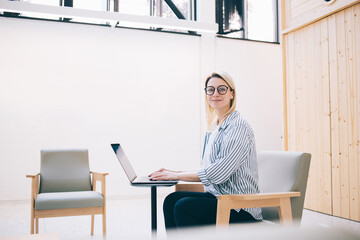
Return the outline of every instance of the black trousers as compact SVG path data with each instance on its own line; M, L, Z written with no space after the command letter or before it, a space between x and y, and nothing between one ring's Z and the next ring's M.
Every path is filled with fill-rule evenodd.
M197 192L191 192L181 191L169 194L164 201L163 209L165 221L165 225L166 229L178 228L194 226L199 226L215 224L216 223L217 205L217 198L213 195L209 193ZM230 217L230 223L239 222L252 222L257 220L252 217L252 215L247 212L242 210L238 212L234 210L231 210Z

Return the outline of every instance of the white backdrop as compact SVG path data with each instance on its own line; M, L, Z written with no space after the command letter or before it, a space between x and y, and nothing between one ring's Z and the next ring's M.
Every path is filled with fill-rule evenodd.
M237 108L242 115L250 122L255 133L256 141L258 152L262 150L281 150L283 142L282 136L283 132L282 126L283 122L282 111L283 102L281 52L280 45L259 42L232 40L230 39L218 38L216 48L216 63L217 69L222 69L230 73L234 78L238 94Z
M24 175L38 172L40 164L40 149L51 148L89 148L91 171L110 172L107 181L107 193L109 197L123 197L148 196L149 189L131 188L110 147L111 142L121 142L138 175L146 174L161 167L190 170L199 168L203 134L203 87L204 65L228 71L236 81L240 96L238 104L240 112L247 118L254 128L259 152L263 149L282 149L282 110L281 47L277 45L227 39L212 39L196 36L126 29L116 29L97 26L5 18L0 18L0 71L1 75L0 102L0 201L23 200L30 198L30 181ZM159 191L165 193L172 189L164 189Z

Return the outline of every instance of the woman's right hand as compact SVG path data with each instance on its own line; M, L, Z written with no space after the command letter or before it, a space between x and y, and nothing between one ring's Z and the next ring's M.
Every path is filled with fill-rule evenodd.
M156 173L165 172L180 173L183 171L178 171L170 170L163 168L160 169L150 174L149 177L152 177L150 176Z
M155 180L179 180L178 177L178 173L180 173L183 171L178 171L168 170L164 168L162 168L154 172L149 175L149 178Z
M170 170L163 168L162 168L158 170L149 175L150 179L157 180L178 180L192 182L200 182L200 179L196 171L188 172L190 171L176 171Z
M153 175L157 173L169 172L170 173L180 173L184 171L176 171L163 168L160 168L160 169L150 174L149 175L150 178L152 174Z

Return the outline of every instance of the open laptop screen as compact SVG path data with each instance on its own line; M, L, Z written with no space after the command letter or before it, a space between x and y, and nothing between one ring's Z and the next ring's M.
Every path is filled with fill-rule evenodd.
M111 144L112 147L117 157L125 172L130 182L131 182L137 177L135 172L131 165L122 148L120 145L121 144L115 143L117 144Z

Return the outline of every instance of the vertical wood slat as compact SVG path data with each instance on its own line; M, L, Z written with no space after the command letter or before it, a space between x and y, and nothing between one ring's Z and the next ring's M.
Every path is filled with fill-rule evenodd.
M360 159L360 4L354 6L354 30L355 44L354 48L355 64L354 74L356 82L356 105L355 103L356 109L356 113L357 135L357 139L355 139L354 145L357 150L356 158L357 156L356 165L354 171L357 171L357 190L355 187L354 191L357 193L354 196L354 201L357 206L357 217L354 218L354 220L360 221L360 198L359 194L360 188Z
M316 148L312 147L317 145L317 139L315 139L318 129L320 129L315 126L318 121L315 120L316 116L316 109L319 105L317 103L316 99L316 95L320 95L317 91L316 86L318 83L316 76L317 74L316 70L319 69L313 65L315 62L319 63L319 56L318 51L315 51L316 46L315 42L318 37L317 31L318 33L318 25L311 25L303 29L306 37L306 43L307 45L306 52L304 51L307 57L306 61L303 62L304 68L303 72L307 72L306 78L300 79L298 80L303 81L304 87L304 98L309 100L308 102L304 102L302 114L303 118L302 124L303 122L304 133L302 137L307 144L303 146L303 150L312 153L312 156L315 161L312 161L311 170L310 174L312 175L311 179L312 185L310 189L311 196L316 196L316 193L319 191L318 184L313 184L318 182L319 174L318 176L319 155ZM319 198L311 198L311 205L310 205L312 209L318 209L319 203L318 205ZM311 102L314 107L309 107L309 101Z
M298 150L295 148L300 146L299 139L301 135L301 132L299 128L299 120L297 117L297 112L299 112L299 102L301 98L299 91L300 88L299 85L300 84L298 80L299 76L301 76L301 66L299 57L300 55L300 50L302 46L300 45L301 41L300 38L302 30L298 31L299 32L294 33L294 79L290 80L293 82L293 88L294 94L293 99L291 99L294 103L294 109L295 113L294 117L295 118L290 120L293 121L294 125L293 133L293 139L294 145L289 146L289 150Z
M298 121L298 125L297 125L299 133L300 133L298 137L297 142L298 151L307 151L305 144L306 139L305 138L305 125L307 122L306 118L309 116L305 114L307 110L305 103L307 99L306 92L307 94L307 86L308 82L307 69L308 60L307 56L308 48L306 31L305 27L301 32L300 39L300 50L299 48L300 54L299 62L300 70L300 79L297 79L298 87L298 107L299 111L296 112Z
M308 26L306 34L308 39L308 49L307 53L308 59L306 70L308 73L307 86L306 90L307 94L306 98L310 100L304 107L306 107L304 122L305 132L310 134L305 134L305 138L308 146L306 147L308 152L311 152L316 160L313 165L313 176L312 180L313 189L312 194L317 197L312 199L313 205L313 209L317 209L321 208L321 204L320 204L322 196L318 194L321 190L320 184L322 179L321 170L320 166L322 161L319 145L318 137L321 132L321 127L317 126L319 122L319 115L317 114L320 110L320 103L317 98L321 95L319 87L320 83L319 78L319 71L321 64L321 54L319 50L320 44L320 26L318 24Z
M300 71L301 67L299 58L301 46L300 44L301 42L300 37L301 29L300 31L294 34L294 79L292 79L293 84L294 98L292 99L294 102L294 119L290 119L295 122L294 123L294 131L293 140L294 144L293 146L289 146L289 149L296 150L296 146L300 146L299 138L300 140L301 132L299 128L299 120L297 114L298 113L300 109L298 109L299 105L300 97L301 99L299 92L299 83L298 79L300 75Z
M287 98L287 83L286 79L288 79L288 75L287 66L286 62L289 60L288 52L286 50L286 44L288 43L287 39L288 35L282 35L281 38L282 56L283 78L283 127L283 148L286 152L288 149L288 112L289 108ZM285 26L285 19L286 19L285 15L286 13L285 2L281 0L281 15L285 17L281 18L281 30L284 30Z
M359 203L358 205L359 193L358 194L359 187L359 160L357 156L357 151L358 129L359 127L357 119L356 94L357 89L356 70L355 66L356 62L356 55L354 54L356 49L356 42L355 33L360 30L355 28L355 6L345 10L345 34L346 40L347 62L347 66L346 73L347 71L348 91L347 97L348 105L348 114L349 130L348 128L349 136L349 203L350 219L356 220L360 220Z
M349 213L348 218L352 218L354 207L353 202L351 197L352 193L352 181L354 177L352 169L354 160L353 147L354 128L354 113L355 115L354 106L354 100L353 102L354 94L354 90L353 67L353 61L352 50L353 46L352 39L353 41L352 26L352 13L353 7L344 11L344 19L345 35L346 67L346 71L347 93L346 98L347 116L348 130L347 128L348 136L348 144L347 148L348 152L348 158L347 162L348 166L347 173L348 171L348 186L347 184L349 203L344 203L348 205Z
M330 87L331 125L331 150L332 168L331 172L332 176L332 211L334 216L340 216L341 203L340 196L340 163L339 159L340 153L340 148L339 115L338 86L337 51L337 41L335 23L336 19L334 14L328 18L329 30L329 73Z
M321 188L323 177L321 172L322 170L321 166L323 161L321 154L321 142L318 141L318 137L321 136L322 127L317 126L320 122L319 112L321 112L320 101L318 101L318 97L322 95L320 87L321 82L320 79L320 69L322 64L321 53L320 48L321 50L320 39L320 24L313 24L305 28L309 29L313 29L313 31L307 33L309 39L309 43L308 43L311 47L308 52L309 59L314 59L307 65L307 71L312 74L310 76L312 84L309 86L307 91L311 93L312 103L311 105L307 104L307 108L311 110L311 114L307 114L307 121L311 123L311 135L307 137L307 141L310 143L309 148L310 152L314 155L314 159L313 170L314 177L312 178L313 192L313 196L312 201L314 202L313 209L323 212L321 203L323 197L321 193L323 188Z
M330 111L330 105L329 96L330 92L329 73L329 66L328 62L329 56L328 48L329 50L328 29L328 21L329 20L325 19L319 23L321 24L320 34L321 62L320 75L321 79L320 88L321 95L319 101L321 105L319 113L320 113L320 124L322 124L320 139L318 141L321 145L322 149L321 152L323 160L321 162L321 173L323 177L321 188L322 199L321 204L325 213L332 214L332 195L331 182L332 184L331 175L331 137L330 130L331 126Z
M339 103L339 125L340 137L339 135L340 142L339 148L340 176L340 209L341 217L349 218L350 215L349 210L349 179L348 172L349 166L348 161L349 157L348 138L348 118L347 97L348 87L346 65L346 55L345 34L345 30L344 26L345 20L344 11L343 11L335 15L335 22L337 42L337 60L338 76L337 81L339 81L338 87L339 97L338 101Z
M287 79L286 83L287 95L286 102L287 100L287 125L288 123L287 130L288 132L287 137L288 138L284 140L288 143L286 151L289 149L289 146L295 146L296 131L295 127L295 123L294 119L296 119L296 114L295 116L296 111L295 92L295 67L296 69L295 62L295 45L294 34L287 34L286 37L286 56L288 64L286 66Z

